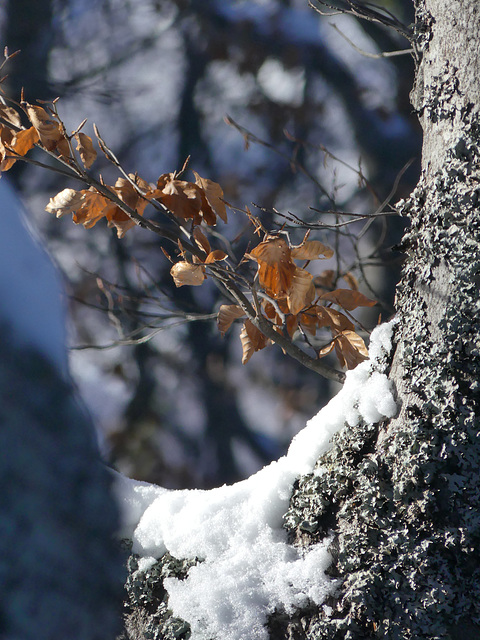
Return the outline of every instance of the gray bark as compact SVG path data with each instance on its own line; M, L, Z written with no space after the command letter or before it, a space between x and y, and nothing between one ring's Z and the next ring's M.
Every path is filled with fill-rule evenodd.
M400 409L398 416L385 424L344 429L335 439L334 448L319 461L330 473L300 478L284 521L292 541L305 546L323 539L328 531L334 531L332 575L343 580L340 589L328 602L329 608L299 610L292 618L277 614L270 620L271 638L349 640L387 639L448 640L480 638L480 440L480 395L478 379L480 368L480 331L478 286L480 282L480 97L480 5L477 0L416 0L416 43L419 62L412 100L425 134L421 179L408 200L399 203L399 212L410 219L410 228L402 241L407 258L397 296L399 323L390 377L396 384ZM139 598L137 589L128 589L132 608L126 638L174 637L167 624L165 594L157 587L155 604L152 587ZM166 567L158 565L159 576Z

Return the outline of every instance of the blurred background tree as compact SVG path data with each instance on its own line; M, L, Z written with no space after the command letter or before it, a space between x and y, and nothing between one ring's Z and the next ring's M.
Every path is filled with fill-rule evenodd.
M146 180L155 181L160 174L181 168L188 155L193 169L222 185L227 201L241 209L248 205L267 228L279 228L286 220L274 212L293 213L309 224L342 222L341 212L372 213L389 195L393 202L408 194L417 182L421 139L419 125L411 109L408 93L414 76L411 55L376 58L370 54L408 49L408 41L394 31L344 15L321 16L301 0L7 0L0 8L0 33L10 52L21 49L8 68L7 90L17 100L24 86L26 100L61 98L59 112L72 129L88 116L87 134L94 122L127 171L136 171ZM18 162L9 173L69 283L71 319L71 372L97 422L106 458L121 471L133 477L166 486L207 488L241 479L282 454L293 436L333 393L332 384L272 348L255 355L246 368L241 366L239 336L232 331L222 340L211 317L224 300L213 286L175 288L158 238L137 228L120 242L113 231L99 224L93 232L55 221L43 209L51 196L68 185L52 173ZM340 234L323 227L312 236L336 248L336 256L314 268L353 273L364 292L380 301L383 318L390 315L401 259L391 248L402 236L403 220L390 216L341 228ZM253 235L245 214L229 212L228 233L220 222L217 232L243 252ZM414 20L411 0L391 0L379 4L408 26ZM227 114L259 140L254 142L223 120ZM107 160L100 159L99 169L108 182L117 178ZM206 319L187 322L181 313L195 314ZM375 323L379 308L367 321Z

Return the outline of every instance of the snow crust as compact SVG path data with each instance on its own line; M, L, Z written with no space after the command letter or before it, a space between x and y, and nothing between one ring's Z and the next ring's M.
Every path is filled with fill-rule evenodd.
M168 578L163 582L169 594L169 605L175 615L190 623L193 640L245 640L267 640L268 634L265 625L268 616L276 609L290 612L310 600L320 605L335 588L337 582L323 574L331 561L327 539L304 553L288 544L281 522L288 506L293 484L297 476L312 472L317 458L330 448L332 435L347 424L353 426L361 422L373 423L395 415L397 408L391 383L381 371L381 361L390 350L394 321L377 327L371 334L370 359L347 373L343 388L306 426L293 440L287 454L242 482L210 490L169 490L127 479L117 474L117 491L124 514L122 535L133 540L133 552L140 555L139 571L145 571L168 550L175 557L202 560L189 569L187 579Z

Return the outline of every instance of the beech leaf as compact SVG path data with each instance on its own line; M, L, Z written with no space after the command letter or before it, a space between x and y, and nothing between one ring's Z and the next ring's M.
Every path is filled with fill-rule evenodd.
M286 240L279 237L271 237L261 243L250 252L247 256L256 260L259 266L258 271L259 284L274 298L283 297L287 294L292 284L296 267L291 258L291 252Z
M197 286L201 285L206 278L204 271L204 266L192 264L185 261L180 261L173 265L170 271L176 286L179 287L186 285Z
M315 308L318 319L318 326L321 327L327 326L332 328L332 333L342 332L346 330L354 331L354 324L342 313L332 308L317 305Z
M228 258L228 254L223 251L219 250L215 250L211 252L210 252L205 261L205 264L210 264L218 261L222 261Z
M21 128L22 125L20 116L15 109L6 105L0 103L0 117L16 127Z
M227 224L227 217L226 206L222 199L224 194L221 186L217 183L205 178L202 178L195 170L194 172L196 185L202 189L208 202L216 214Z
M292 314L296 315L308 305L308 295L311 290L311 286L313 278L312 274L305 270L298 267L296 267L293 274L292 283L288 292L287 298L289 309Z
M66 214L73 212L80 208L84 194L75 190L70 188L67 188L57 194L54 198L50 198L49 204L45 208L46 211L55 215L59 218Z
M304 241L301 245L292 247L291 252L292 258L303 260L315 260L321 258L330 258L334 255L334 251L329 247L318 241Z
M87 135L81 132L80 132L75 135L78 144L76 148L85 167L86 167L88 170L96 159L97 153L93 147L93 142L91 138Z
M345 310L350 311L361 306L371 307L378 303L375 301L367 297L363 294L357 291L346 289L336 289L336 290L322 294L319 299L333 302L344 308Z
M248 318L244 323L240 334L240 338L242 345L243 352L242 357L242 364L246 364L253 354L253 353L262 349L268 344L268 340Z
M193 236L197 244L200 248L204 250L207 255L211 252L210 244L205 234L201 231L200 227L196 226L193 230Z
M341 366L345 366L349 369L353 369L361 362L368 359L368 351L363 340L358 334L353 331L345 331L335 336L334 340L336 353Z
M245 313L242 308L238 305L221 305L218 312L217 317L217 325L220 332L223 337L230 327L233 322L237 319L245 315Z

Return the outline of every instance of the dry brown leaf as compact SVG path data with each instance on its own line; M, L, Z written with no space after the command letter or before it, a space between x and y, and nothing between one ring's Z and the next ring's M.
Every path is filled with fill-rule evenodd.
M201 285L206 278L204 271L204 266L192 264L185 261L181 261L173 265L170 271L176 286L180 287L184 285L198 286Z
M333 334L347 330L354 331L354 324L342 313L332 308L317 305L315 308L318 319L318 327L331 327Z
M193 171L196 185L202 189L208 202L215 213L227 224L227 217L226 206L222 199L224 194L221 186L217 183L205 178L202 178L197 172Z
M28 129L17 132L10 146L19 155L23 156L39 141L39 137L38 133L33 126Z
M22 125L20 117L16 110L12 108L0 103L0 117L16 127L21 128Z
M292 282L287 295L287 300L290 312L295 316L311 302L311 288L313 277L309 272L296 266L293 276Z
M262 349L268 344L268 340L248 318L244 323L240 334L240 338L242 345L243 352L242 357L242 364L246 364L253 354L253 353Z
M222 261L228 258L228 254L223 251L219 250L215 250L211 252L210 252L205 261L205 264L210 264L218 261Z
M345 331L335 336L334 340L336 353L341 366L345 366L349 369L353 369L361 362L368 359L368 351L363 340L358 334L353 331Z
M247 255L257 261L258 265L258 272L259 284L270 295L275 298L286 296L292 284L296 267L291 258L291 252L286 240L279 237L271 237L261 243Z
M193 236L197 244L200 248L204 250L207 255L211 252L210 244L205 234L201 231L200 227L196 226L193 230Z
M336 303L343 308L348 311L354 310L356 308L362 306L370 307L376 305L376 301L369 299L363 294L357 291L346 289L336 289L336 290L322 294L319 299Z
M181 219L193 219L195 225L199 225L202 220L201 210L202 204L201 192L199 188L192 183L180 180L174 178L174 173L160 175L157 185L160 190L160 194L157 197L175 216Z
M80 192L83 196L80 208L73 213L73 222L76 224L81 224L87 229L92 227L103 217L112 216L117 207L106 198L91 187L89 190L84 190Z
M303 329L311 335L315 335L317 327L318 322L318 318L315 312L315 309L311 309L298 315L298 319L299 323Z
M22 106L25 106L29 120L38 132L42 144L47 150L52 151L57 147L59 142L63 139L65 139L61 129L60 123L52 118L42 107L31 105L27 103L22 103Z
M237 319L246 315L242 308L238 305L221 305L218 312L217 317L217 325L220 332L223 337L230 327L233 322Z
M78 192L70 188L67 188L57 194L54 198L50 198L49 204L45 208L46 211L55 215L59 218L68 213L72 213L81 207L82 200L84 196L84 192Z
M87 135L81 132L80 132L75 135L78 144L76 148L85 167L85 168L89 169L93 163L96 159L97 153L94 148L92 139Z
M321 258L330 258L334 255L334 251L329 247L318 241L304 241L301 245L292 247L291 252L292 258L303 260L315 260Z
M332 353L331 352L335 346L335 342L333 339L330 343L318 351L317 356L318 354L318 358L324 357L330 353Z

